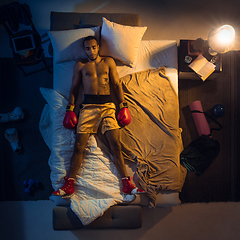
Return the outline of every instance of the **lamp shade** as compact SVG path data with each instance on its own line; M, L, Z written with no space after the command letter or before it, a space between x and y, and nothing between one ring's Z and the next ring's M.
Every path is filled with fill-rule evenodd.
M215 55L218 53L224 53L228 51L232 48L234 40L235 35L235 31L233 27L229 25L224 25L220 27L212 30L211 31L209 34L208 39L209 48L209 52L211 55Z

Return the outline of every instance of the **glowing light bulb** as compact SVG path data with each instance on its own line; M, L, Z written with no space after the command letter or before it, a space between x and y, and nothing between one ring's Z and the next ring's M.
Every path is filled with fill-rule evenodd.
M221 27L219 32L218 39L222 44L227 44L232 42L234 38L235 34L235 30L229 25L225 25Z
M208 38L209 48L209 52L211 55L215 55L218 53L224 53L228 51L232 48L235 35L235 31L233 27L229 25L224 25L220 27L212 30L209 34Z

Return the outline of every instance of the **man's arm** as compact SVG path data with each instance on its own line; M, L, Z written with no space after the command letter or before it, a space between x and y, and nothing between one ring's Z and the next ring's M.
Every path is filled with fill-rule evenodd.
M124 101L124 97L123 90L120 83L119 78L119 77L116 66L115 62L112 58L108 58L107 60L109 65L109 70L110 80L112 84L113 88L114 91L116 95L119 102L120 103Z
M77 117L74 111L75 105L75 101L77 98L79 87L81 80L81 69L82 65L80 62L76 62L74 66L73 72L72 85L70 91L69 99L69 103L66 110L65 116L63 120L63 124L65 128L70 129L74 128L77 123Z
M72 83L69 96L69 103L71 104L75 104L75 102L77 98L80 84L82 80L81 72L82 64L83 63L77 62L76 62L74 66L73 71Z
M115 62L112 58L108 58L109 66L110 80L113 86L115 93L117 96L119 102L119 106L120 110L117 116L118 122L123 126L130 124L131 120L131 116L128 108L127 103L124 99L124 95L122 87L119 80L119 76L117 70Z

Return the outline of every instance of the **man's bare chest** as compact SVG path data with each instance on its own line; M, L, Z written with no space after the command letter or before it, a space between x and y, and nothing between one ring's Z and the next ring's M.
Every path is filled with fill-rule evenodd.
M83 68L83 73L84 77L89 78L100 78L108 76L109 72L109 70L108 66L104 63L103 64L102 62L97 64L93 63L86 64L84 70Z

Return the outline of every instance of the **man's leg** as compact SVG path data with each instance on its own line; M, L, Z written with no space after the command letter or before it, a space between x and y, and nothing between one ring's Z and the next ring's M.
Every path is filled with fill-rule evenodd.
M71 161L71 166L70 171L67 178L66 176L65 178L65 182L63 186L59 190L55 191L52 193L53 195L62 196L69 195L74 193L73 182L74 184L74 178L75 178L80 166L81 166L83 159L83 153L88 140L90 134L77 134L76 137L75 145L74 146L74 150Z
M115 164L119 172L122 179L123 185L123 193L128 194L135 194L144 193L144 191L139 189L131 183L130 179L131 178L127 176L127 173L125 164L121 149L120 137L120 133L119 129L113 129L115 130L110 130L105 133L105 135L111 148Z
M81 166L83 159L83 153L90 135L91 134L85 133L87 134L79 133L77 134L76 135L76 139L74 147L74 150L71 161L71 167L69 175L70 178L75 178L79 168Z
M113 156L115 163L116 166L119 172L121 177L127 177L126 167L125 164L122 154L120 140L120 133L119 129L113 129L115 130L110 130L105 133L105 135L112 151Z

